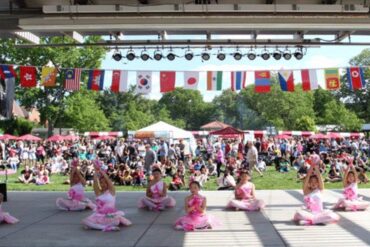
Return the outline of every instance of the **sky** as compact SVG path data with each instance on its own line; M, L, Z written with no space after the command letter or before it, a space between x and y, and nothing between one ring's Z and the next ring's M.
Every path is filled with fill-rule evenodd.
M169 61L165 59L158 61L154 60L142 61L140 58L133 61L128 61L124 59L118 62L112 59L113 50L107 53L101 67L103 69L107 69L105 77L105 87L109 87L111 83L111 69L129 70L128 79L130 85L136 85L136 76L135 71L140 70L153 71L152 93L146 97L153 99L160 99L162 95L159 86L159 71L178 71L176 78L176 87L183 87L183 75L182 71L200 71L200 80L198 88L203 96L205 101L211 101L216 96L221 94L221 92L214 92L206 91L206 75L205 71L213 71L220 70L225 71L223 74L223 89L230 88L230 75L229 71L247 71L247 85L254 83L254 76L253 71L258 70L271 70L290 69L294 70L295 83L300 82L300 76L299 69L303 69L339 67L347 67L351 58L359 54L367 46L323 46L308 48L303 60L297 60L293 57L289 60L282 59L278 60L271 58L265 61L260 56L251 62L246 56L237 62L231 55L226 57L225 61L219 61L216 57L219 48L214 48L209 52L212 53L210 60L202 62L201 57L194 57L190 62L183 58L177 58L173 61ZM317 74L320 85L324 86L324 76L322 70L318 70ZM184 55L186 49L173 50L175 54ZM364 38L352 38L352 41L369 41ZM222 49L226 53L231 53L236 49ZM202 49L194 50L194 54L200 54ZM142 50L134 50L138 57ZM152 55L155 50L148 50L148 54ZM128 50L121 50L122 55L126 54ZM246 53L248 49L244 48L242 53ZM168 51L168 49L164 49L164 56Z

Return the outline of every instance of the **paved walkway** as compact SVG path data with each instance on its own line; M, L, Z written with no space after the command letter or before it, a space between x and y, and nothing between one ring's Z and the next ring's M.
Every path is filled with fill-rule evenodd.
M4 208L22 221L15 225L0 225L0 247L7 247L33 246L42 247L60 246L77 247L91 246L148 247L166 246L170 247L181 246L221 246L225 247L242 246L364 246L370 246L370 211L360 212L340 212L341 219L338 224L323 226L297 226L290 221L296 209L300 208L302 204L302 195L300 191L290 190L286 191L278 190L274 191L257 191L259 197L267 203L266 209L260 212L237 212L224 210L227 201L233 197L232 192L228 191L216 192L204 192L208 201L208 213L216 216L223 221L223 226L216 230L186 233L172 229L172 223L180 216L184 214L183 207L183 200L187 193L181 192L171 193L176 199L179 204L175 208L168 211L155 213L137 209L136 204L139 198L144 193L134 192L128 192L118 193L117 203L118 207L126 212L126 217L133 221L133 225L118 232L104 232L89 230L84 230L80 221L92 212L66 212L58 211L55 206L55 199L59 196L65 196L65 193L51 192L9 192L9 202L4 204ZM326 206L333 204L341 196L340 191L325 191ZM370 190L360 190L365 199L370 201ZM88 197L93 198L93 194L89 193Z

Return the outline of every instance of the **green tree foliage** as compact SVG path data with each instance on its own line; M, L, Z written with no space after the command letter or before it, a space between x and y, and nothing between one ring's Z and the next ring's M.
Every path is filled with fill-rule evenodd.
M96 97L94 92L83 90L79 92L73 94L65 100L65 119L64 126L76 129L80 132L91 131L105 131L109 130L109 122L104 113L96 103L95 98Z
M295 129L298 130L316 131L315 119L309 116L301 116L300 118L296 119L295 124Z
M1 60L7 63L38 66L44 66L50 62L57 67L68 68L98 68L105 54L105 49L97 47L86 47L82 48L72 47L62 47L32 48L22 49L15 47L15 41L11 39L0 40L0 48ZM61 128L64 124L60 120L64 118L65 102L69 95L63 88L64 78L64 72L61 76L57 76L57 87L53 88L45 88L41 87L35 88L22 88L18 86L16 89L16 98L20 101L22 105L28 108L35 107L39 110L42 123L48 122L49 130L49 136L52 132L53 127L60 125ZM55 37L43 40L44 43L51 43L74 42L68 37ZM98 41L100 37L92 37L85 40L88 42Z
M241 94L248 108L260 114L261 117L279 129L288 129L299 130L302 126L297 120L305 116L314 120L313 99L312 92L304 93L300 87L296 86L296 92L283 92L277 83L273 83L270 93L263 94L255 93L253 84L241 92Z
M326 122L326 118L325 113L326 115L326 110L325 105L335 100L332 93L329 91L319 88L313 92L314 101L313 108L315 113L316 123L319 124L330 124L330 122Z
M21 118L10 118L12 119L4 120L0 121L0 129L1 129L6 133L14 135L19 136L31 133L32 129L35 125L34 123L25 119Z
M195 130L200 128L200 126L214 119L214 107L212 104L204 102L203 98L199 91L193 90L186 90L182 88L176 88L176 90L165 94L163 96L158 102L161 107L165 107L169 112L169 116L173 119L177 121L181 121L185 123L185 129Z

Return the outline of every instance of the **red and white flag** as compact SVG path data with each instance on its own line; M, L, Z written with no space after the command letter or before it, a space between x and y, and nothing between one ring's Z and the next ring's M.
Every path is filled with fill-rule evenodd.
M20 83L22 87L28 87L28 88L32 87L36 87L37 83L37 77L36 79L37 74L36 67L30 66L20 66Z
M128 90L128 73L127 71L119 70L113 70L112 74L112 78L111 91L114 92L118 93L119 92L127 92Z
M160 74L160 92L163 93L170 92L175 90L176 72L174 71L161 71Z
M303 91L308 91L318 89L318 85L317 74L315 69L305 69L301 70L302 83L302 87Z
M199 78L199 72L195 71L187 71L185 72L184 73L184 89L191 89L196 90L198 88Z
M149 94L152 90L152 72L150 71L138 71L137 74L137 81L136 92L140 94Z

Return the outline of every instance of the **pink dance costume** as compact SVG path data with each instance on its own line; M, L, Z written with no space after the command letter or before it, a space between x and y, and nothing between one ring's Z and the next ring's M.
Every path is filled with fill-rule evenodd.
M92 201L85 197L83 185L81 183L77 183L70 188L68 192L68 199L63 198L59 198L56 200L56 204L59 209L69 211L79 211L87 209L90 209L95 210L96 206Z
M124 212L120 211L115 208L115 197L107 190L106 192L100 195L96 199L97 210L91 215L83 220L82 223L88 228L97 230L108 231L116 231L120 229L119 225L128 226L132 224L129 220L124 217Z
M190 231L205 229L211 229L221 225L219 220L213 216L212 215L208 215L205 213L198 210L193 210L195 211L190 212L186 215L179 218L175 223L175 229L179 230ZM201 207L202 204L205 198L203 196L199 195L194 195L193 198L188 201L188 206L191 207Z
M228 208L232 208L249 211L257 211L265 207L265 203L261 200L256 199L252 197L252 184L249 182L246 183L236 190L239 195L242 195L242 199L234 199L229 202L227 206Z
M358 196L358 188L357 183L351 183L351 184L347 186L344 190L343 195L344 193L344 198L341 198L334 207L334 209L343 209L347 211L349 211L366 210L369 205L369 202L364 201L361 199L363 198Z
M152 197L148 197L146 196L140 199L138 203L138 207L141 208L148 208L149 210L160 211L158 210L163 210L167 207L173 207L177 204L174 198L166 195L167 196L161 197L160 194L163 190L165 185L163 181L158 181L158 182L150 187L150 191L152 192Z
M321 191L318 189L303 197L306 208L298 211L296 213L293 220L299 222L303 222L303 224L308 225L325 224L334 223L339 220L339 216L335 213L330 210L323 210L323 203Z
M2 204L0 204L0 223L14 224L19 222L20 221L16 218L12 216L8 213L7 212L3 212L2 208Z

